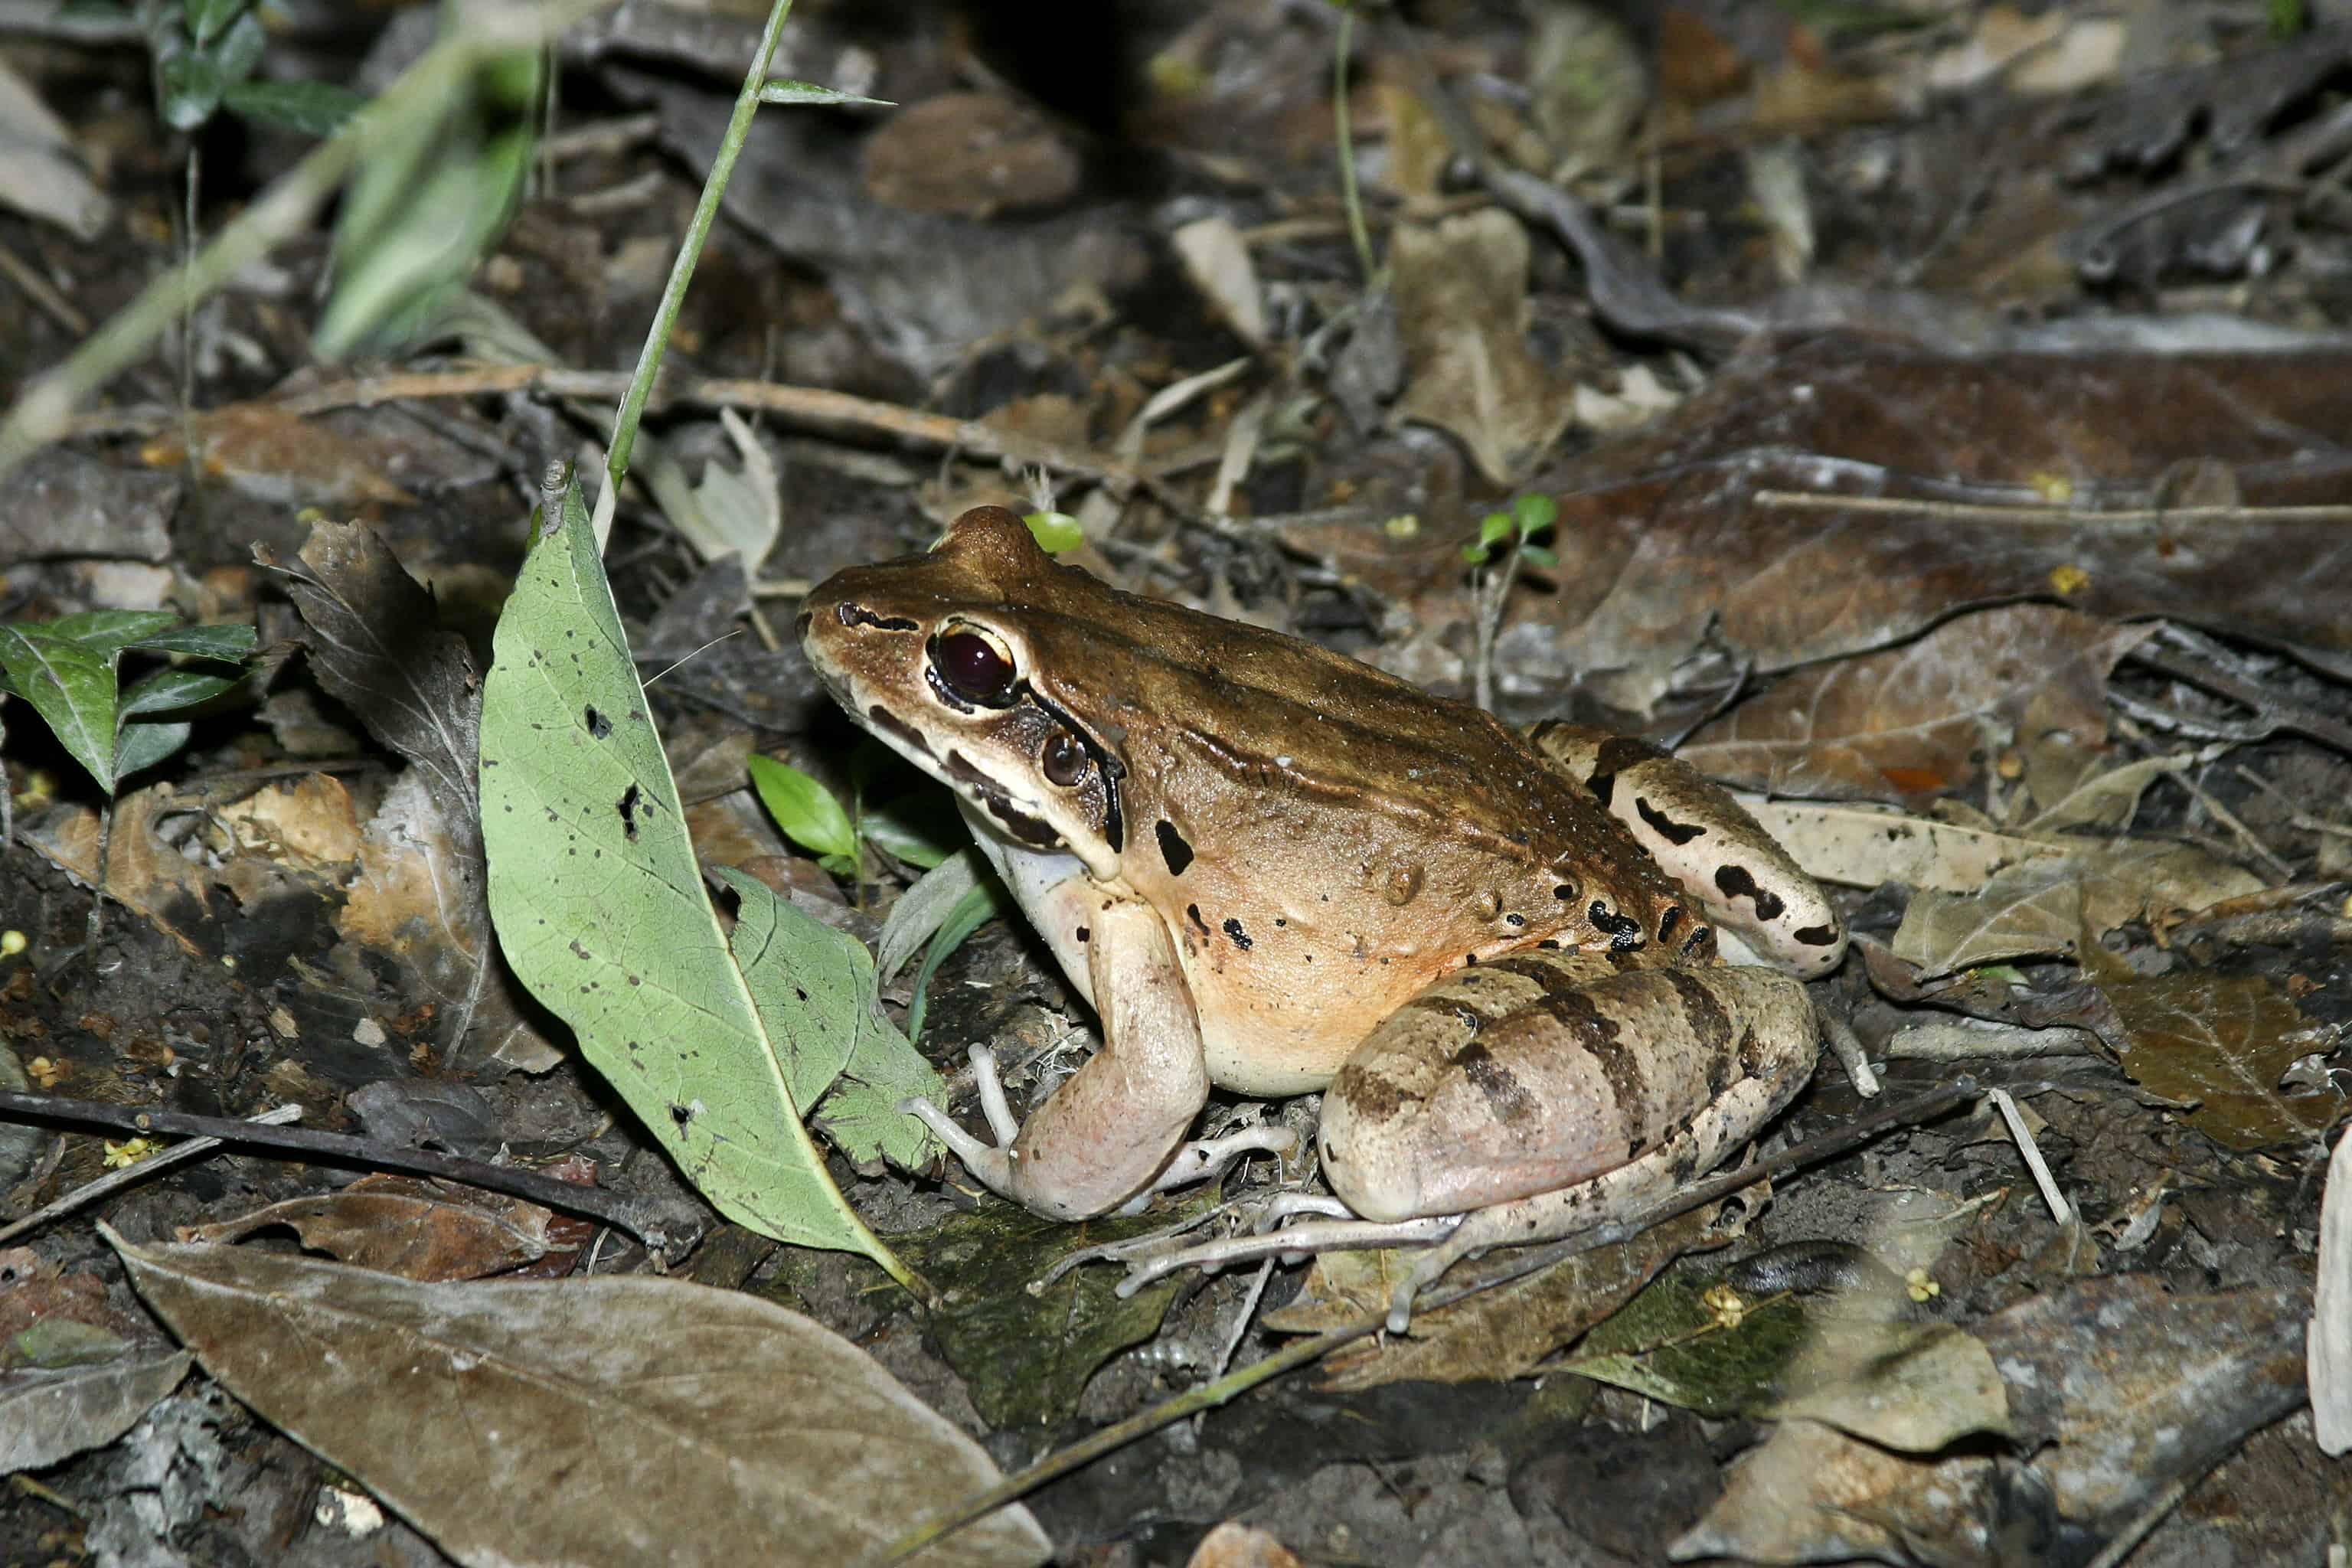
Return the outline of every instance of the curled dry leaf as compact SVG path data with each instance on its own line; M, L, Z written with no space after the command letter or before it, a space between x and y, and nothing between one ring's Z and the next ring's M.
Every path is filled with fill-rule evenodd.
M138 1289L215 1379L259 1415L359 1481L464 1564L850 1563L1000 1478L982 1449L908 1394L868 1355L814 1321L752 1297L646 1277L470 1285L414 1283L348 1267L229 1247L134 1247L108 1231ZM1004 1509L915 1559L928 1565L1042 1563L1052 1547L1023 1508Z
M1776 794L1895 801L1958 790L1975 779L1990 730L2066 731L2090 745L2105 736L2105 684L2116 661L2149 634L2146 627L2116 626L2063 608L2022 604L1958 617L1908 646L1805 670L1701 730L1679 754L1714 777Z

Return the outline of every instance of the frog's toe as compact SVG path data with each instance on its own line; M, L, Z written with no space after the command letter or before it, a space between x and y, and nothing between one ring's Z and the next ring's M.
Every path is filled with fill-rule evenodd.
M990 1145L966 1131L928 1098L918 1096L900 1100L898 1109L924 1121L976 1179L994 1192L1005 1193L1012 1179L1011 1160L1005 1148Z
M1234 1161L1255 1152L1286 1155L1296 1149L1298 1138L1293 1130L1276 1123L1244 1128L1216 1138L1189 1142L1181 1146L1141 1196L1204 1181L1221 1174Z

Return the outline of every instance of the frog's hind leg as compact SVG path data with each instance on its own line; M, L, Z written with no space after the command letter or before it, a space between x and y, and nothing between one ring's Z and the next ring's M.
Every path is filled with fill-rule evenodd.
M1729 793L1688 764L1644 741L1556 720L1530 725L1524 736L1538 753L1597 798L1675 881L1705 907L1711 921L1748 950L1737 955L1808 977L1828 973L1842 961L1847 943L1843 922L1822 889Z
M1607 1205L1639 1205L1720 1159L1784 1106L1811 1074L1820 1037L1812 1006L1801 982L1759 968L1614 970L1604 957L1536 952L1464 970L1425 991L1372 1032L1341 1068L1326 1094L1318 1139L1326 1179L1355 1213L1373 1221L1462 1213L1538 1198L1567 1229L1622 1215Z

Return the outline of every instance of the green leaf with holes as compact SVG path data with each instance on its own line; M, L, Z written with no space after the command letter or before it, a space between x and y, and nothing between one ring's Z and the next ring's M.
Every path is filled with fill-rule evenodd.
M507 959L531 993L572 1027L586 1060L603 1074L703 1194L730 1219L787 1243L865 1253L913 1289L910 1272L865 1226L834 1185L798 1115L789 1041L778 1040L730 952L704 886L673 779L637 679L575 482L566 489L560 525L543 521L496 631L494 664L485 682L480 748L481 806L491 914Z

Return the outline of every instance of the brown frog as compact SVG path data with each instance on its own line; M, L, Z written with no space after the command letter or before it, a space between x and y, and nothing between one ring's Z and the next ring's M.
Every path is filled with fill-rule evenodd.
M1050 559L1009 510L968 510L929 553L838 573L808 596L799 625L809 660L850 717L956 792L977 840L1102 1024L1103 1047L1017 1127L984 1049L973 1052L993 1146L924 1102L909 1102L986 1185L1048 1216L1090 1216L1210 1169L1237 1146L1184 1144L1213 1085L1258 1097L1325 1090L1318 1142L1326 1178L1353 1214L1379 1222L1479 1212L1481 1245L1566 1234L1657 1195L1734 1150L1790 1098L1811 1073L1819 1035L1800 976L1834 968L1846 938L1824 895L1725 793L1654 748L1570 725L1513 731L1485 713L1305 641L1128 594ZM1717 953L1719 928L1776 968L1725 966ZM1272 1130L1238 1146L1281 1147L1288 1135Z

